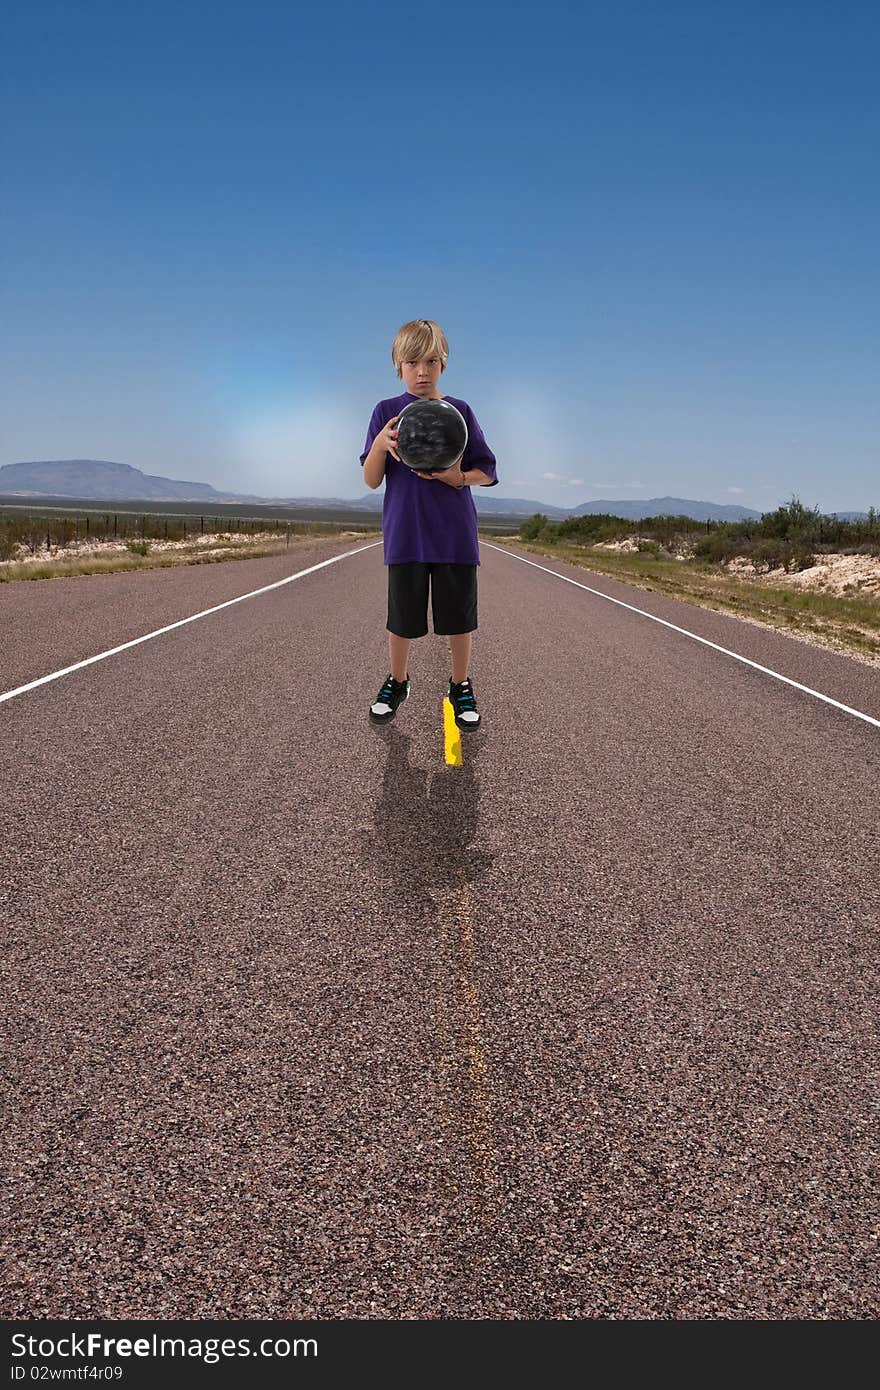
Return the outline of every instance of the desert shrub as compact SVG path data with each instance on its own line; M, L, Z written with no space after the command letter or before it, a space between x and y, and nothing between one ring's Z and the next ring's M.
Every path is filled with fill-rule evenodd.
M13 529L9 526L0 524L0 560L10 560L15 558L18 544L18 539Z
M631 533L634 523L608 514L586 513L578 516L566 518L555 524L557 538L587 544L603 541L619 539Z
M791 572L797 572L814 567L817 562L816 555L807 547L803 545L795 545L792 550L792 554L787 567Z
M521 538L527 540L540 541L541 543L556 544L559 539L559 532L560 528L557 524L550 522L544 514L535 514L520 525L519 532Z
M535 540L547 522L547 517L542 514L535 514L528 518L521 524L519 529L520 537L525 540Z
M695 541L693 549L693 558L700 561L719 564L727 562L744 549L743 543L735 538L723 532L713 531Z
M773 537L756 541L750 549L749 554L757 572L763 572L787 566L791 553L791 546L782 537Z

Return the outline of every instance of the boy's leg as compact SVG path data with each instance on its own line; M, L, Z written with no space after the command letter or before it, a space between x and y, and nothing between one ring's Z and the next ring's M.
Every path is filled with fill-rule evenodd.
M391 673L395 680L402 681L406 679L408 668L407 664L409 647L412 639L401 637L393 633L389 632L388 636L389 654Z
M435 633L447 635L452 663L452 673L447 695L453 706L455 722L459 728L472 731L480 727L481 717L477 709L469 673L473 631L477 630L477 565L447 564L433 567L431 577Z
M388 566L388 614L387 621L389 658L392 677L399 682L405 680L408 674L407 663L410 644L413 638L427 634L427 611L429 576L429 565L413 562Z
M477 565L439 564L431 567L432 601L435 633L447 635L452 664L452 679L456 684L468 678L471 653L473 632L477 627Z
M465 680L469 674L472 639L472 632L448 635L448 640L452 662L452 681L457 684Z

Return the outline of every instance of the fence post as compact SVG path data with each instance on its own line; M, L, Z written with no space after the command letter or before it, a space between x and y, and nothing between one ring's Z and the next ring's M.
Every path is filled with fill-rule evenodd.
M200 530L202 535L204 534L204 518L203 516L200 518L201 526Z
M113 531L114 541L117 537L117 528L118 518L117 514L114 514L114 526Z
M290 539L290 523L288 520L287 525L287 532L286 545L289 549Z

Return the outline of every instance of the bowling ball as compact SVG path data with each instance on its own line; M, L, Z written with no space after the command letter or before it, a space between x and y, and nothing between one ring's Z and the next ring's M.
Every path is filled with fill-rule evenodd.
M424 472L443 471L453 466L464 452L468 437L467 423L459 410L446 399L417 399L405 407L397 422L397 451L402 461L412 469Z

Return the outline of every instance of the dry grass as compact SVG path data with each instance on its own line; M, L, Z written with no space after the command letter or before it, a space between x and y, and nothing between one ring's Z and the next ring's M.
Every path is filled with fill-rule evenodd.
M145 541L146 554L139 553L141 542L96 542L38 552L36 556L20 555L17 559L0 562L0 582L72 577L193 564L219 563L228 560L252 559L289 553L330 535L326 529L316 533L299 532L287 539L285 533L264 532L254 536L233 535L229 533L207 534L192 541ZM338 537L376 538L370 534L339 529Z

